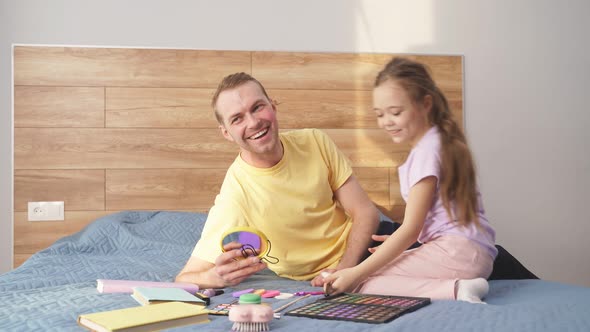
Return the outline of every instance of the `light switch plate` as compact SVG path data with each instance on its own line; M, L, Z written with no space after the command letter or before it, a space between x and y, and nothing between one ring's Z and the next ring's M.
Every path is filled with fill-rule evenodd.
M64 201L53 201L51 202L28 202L28 221L51 221L64 220Z

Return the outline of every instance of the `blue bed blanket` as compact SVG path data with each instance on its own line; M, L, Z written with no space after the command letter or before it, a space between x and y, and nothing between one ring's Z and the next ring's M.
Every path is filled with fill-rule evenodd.
M99 294L96 289L96 279L114 279L171 281L184 265L201 233L206 218L205 214L182 212L145 212L127 211L100 218L78 233L61 239L48 248L35 254L20 267L0 276L0 331L84 331L77 323L77 315L140 305L127 294ZM457 301L435 301L430 305L385 324L372 324L323 320L287 316L271 321L271 331L361 331L530 331L590 331L590 288L538 280L499 280L490 282L490 292L486 300L488 305L474 304ZM212 305L231 302L231 291L249 288L277 289L286 292L317 290L307 283L280 278L267 271L254 276L235 288L227 288L225 294L212 298ZM229 331L232 325L226 316L210 316L211 322L174 329L180 331ZM268 299L269 304L275 309L291 300ZM320 297L313 296L295 304L293 308L315 301Z

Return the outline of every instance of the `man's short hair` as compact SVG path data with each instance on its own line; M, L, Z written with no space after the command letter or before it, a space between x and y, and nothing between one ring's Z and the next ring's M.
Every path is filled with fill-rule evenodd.
M223 125L223 120L217 109L216 105L220 94L224 91L236 88L248 82L252 81L258 84L267 99L271 100L270 99L262 84L248 73L240 72L225 76L218 86L216 91L212 99L211 105L214 110L215 115L218 122Z

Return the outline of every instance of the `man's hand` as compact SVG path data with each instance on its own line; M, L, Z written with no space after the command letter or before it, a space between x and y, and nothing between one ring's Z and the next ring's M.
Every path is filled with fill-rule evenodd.
M240 283L247 278L267 267L266 263L261 262L260 258L256 257L252 257L244 258L240 249L242 245L236 242L232 242L224 246L225 252L218 256L215 262L215 266L214 271L224 283L225 286L234 286Z

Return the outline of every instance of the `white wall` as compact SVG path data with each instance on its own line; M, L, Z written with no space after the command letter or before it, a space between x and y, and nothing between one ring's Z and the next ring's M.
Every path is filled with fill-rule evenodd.
M584 258L590 250L590 221L583 208L590 196L590 155L583 146L589 144L590 111L585 103L590 82L590 47L588 41L590 3L584 0L563 2L526 0L473 1L333 0L266 1L110 0L95 1L57 0L49 2L38 0L0 1L0 272L11 269L12 225L11 43L29 43L74 45L139 46L244 50L431 53L465 55L465 106L467 133L479 167L480 183L489 218L497 229L497 240L534 272L545 279L590 286L590 260Z

